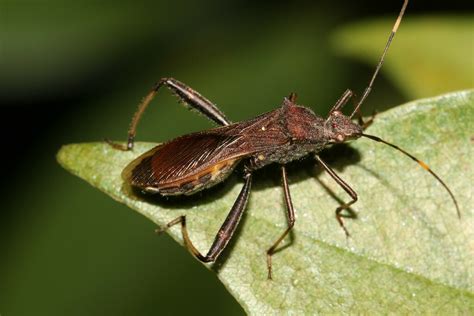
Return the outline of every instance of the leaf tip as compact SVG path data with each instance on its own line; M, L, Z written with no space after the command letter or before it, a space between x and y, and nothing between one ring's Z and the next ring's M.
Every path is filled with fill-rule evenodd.
M75 157L77 157L77 151L79 147L79 144L65 144L67 145L62 145L58 152L57 151L56 158L57 162L64 168L67 170L71 171L72 164Z

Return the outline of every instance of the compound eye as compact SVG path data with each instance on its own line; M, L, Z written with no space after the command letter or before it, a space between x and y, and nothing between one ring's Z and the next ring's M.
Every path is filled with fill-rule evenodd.
M333 123L331 124L333 129L336 129L337 125L336 123Z
M337 134L336 136L336 140L339 142L343 142L345 139L344 135L341 134Z

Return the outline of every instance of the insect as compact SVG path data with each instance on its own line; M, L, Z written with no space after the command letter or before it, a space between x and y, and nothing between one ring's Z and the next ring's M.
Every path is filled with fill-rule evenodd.
M189 195L210 187L224 180L238 165L242 165L244 184L234 204L219 230L207 254L203 255L193 244L188 234L185 215L181 216L168 223L164 230L174 225L181 225L182 235L186 246L192 254L202 262L214 262L222 252L232 237L245 210L251 189L253 171L275 162L280 165L284 194L287 210L288 226L266 252L267 258L268 278L272 279L272 256L279 245L295 225L295 214L290 193L285 166L289 162L312 153L319 164L342 188L350 196L351 200L339 206L335 211L336 219L348 237L349 235L340 213L358 201L358 194L327 164L320 158L319 153L333 144L364 137L389 146L410 157L439 181L449 194L454 203L459 217L460 212L456 199L446 184L424 163L399 147L376 136L365 134L364 129L371 121L363 122L359 109L369 94L406 9L409 0L405 0L372 77L350 116L343 115L342 110L345 105L354 95L350 89L346 90L331 109L327 118L318 117L309 108L296 104L296 94L292 93L284 99L282 105L276 109L246 121L233 123L210 101L186 85L172 78L162 78L142 101L132 120L128 134L128 142L125 146L109 142L113 147L123 150L129 150L133 148L137 125L144 112L160 88L166 87L188 106L198 111L221 127L185 135L159 145L132 161L123 171L123 178L134 187L146 192L159 194L164 196ZM358 123L353 122L357 115Z

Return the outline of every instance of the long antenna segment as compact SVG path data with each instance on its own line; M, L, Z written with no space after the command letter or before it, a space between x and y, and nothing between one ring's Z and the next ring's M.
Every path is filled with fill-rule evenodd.
M383 52L379 61L372 77L368 85L365 89L360 100L359 101L356 106L350 117L351 118L358 112L360 107L363 103L371 91L374 82L383 64L386 55L392 41L397 31L402 19L409 1L405 0L399 14L397 19L393 27L386 44Z
M419 164L422 168L430 173L446 190L449 194L456 208L458 218L461 218L461 213L459 208L458 203L454 195L445 182L425 163L406 151L397 146L386 141L376 136L365 134L361 134L361 136L363 136L372 140L383 143L401 152Z

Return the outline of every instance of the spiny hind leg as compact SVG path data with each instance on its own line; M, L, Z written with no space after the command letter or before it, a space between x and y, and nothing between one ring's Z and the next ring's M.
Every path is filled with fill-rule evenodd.
M228 125L231 123L219 109L214 104L197 92L185 84L173 78L162 78L155 84L151 90L143 99L140 103L132 119L128 133L128 141L126 146L114 143L108 140L106 140L112 147L125 151L130 150L133 148L137 125L143 115L145 110L151 102L161 87L166 87L183 102L190 107L201 113L211 120L222 126Z
M158 229L157 232L162 232L175 225L180 223L183 238L186 248L199 260L206 263L209 262L214 262L219 256L225 248L232 237L239 223L248 201L251 185L252 178L251 173L246 173L244 177L245 178L245 182L234 204L215 237L214 241L206 255L202 255L199 251L193 244L189 236L186 224L186 218L184 215L177 218L170 222L162 229Z

